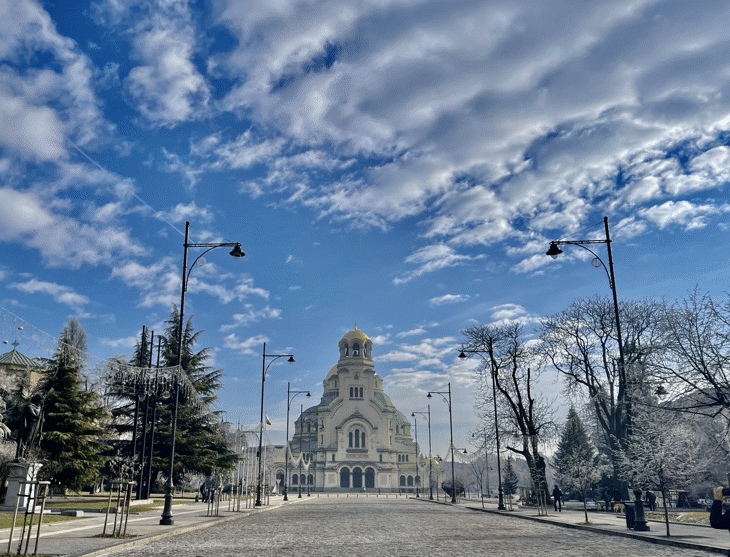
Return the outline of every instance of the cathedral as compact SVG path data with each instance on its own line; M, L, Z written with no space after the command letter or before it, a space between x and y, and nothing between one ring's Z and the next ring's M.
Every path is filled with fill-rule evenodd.
M411 424L405 416L397 410L383 390L382 380L375 371L372 356L372 340L356 326L338 341L339 360L329 371L323 381L324 393L318 405L305 409L296 421L293 438L288 442L289 473L288 490L292 492L301 489L317 492L344 492L373 490L379 492L414 492L420 484L417 462L418 450L411 436ZM285 468L283 460L276 463L276 478L283 489Z

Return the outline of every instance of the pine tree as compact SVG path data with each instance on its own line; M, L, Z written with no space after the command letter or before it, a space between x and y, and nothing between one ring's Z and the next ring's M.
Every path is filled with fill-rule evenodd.
M76 321L73 327L68 326L64 329L56 351L55 359L50 361L42 384L44 393L41 449L47 456L46 464L41 474L64 487L74 490L79 490L93 483L105 459L102 452L106 447L104 442L106 435L104 424L107 414L94 392L82 390L82 367L78 339L83 338L85 347L85 334Z
M512 458L509 458L506 463L503 476L502 483L504 495L510 496L516 494L518 487L518 477L514 469Z
M233 467L236 459L218 426L217 415L192 403L181 388L178 408L173 481L178 484L185 471L194 472L210 475L214 469L225 470ZM222 386L221 379L224 371L214 369L206 365L210 351L208 347L194 353L194 347L202 331L194 331L191 316L186 323L182 343L181 366L203 403L209 408L217 399L217 392ZM153 475L157 476L158 472L168 473L171 433L171 422L174 399L173 395L166 405L160 405L156 447L157 455L153 463ZM165 341L163 345L162 366L176 366L180 358L178 349L179 343L180 319L178 308L174 306L165 330Z
M562 478L566 475L570 473L571 463L582 460L586 462L593 462L596 455L595 450L591 443L581 420L574 407L571 406L568 413L566 422L561 435L557 450L553 458L553 464L557 472L558 482L562 484Z

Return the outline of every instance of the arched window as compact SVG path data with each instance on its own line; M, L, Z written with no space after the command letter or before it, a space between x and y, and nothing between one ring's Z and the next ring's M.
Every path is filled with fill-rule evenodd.
M364 391L363 387L360 387L359 390L359 396L360 398L364 398Z
M407 479L407 485L409 486L413 486L413 476L411 476L409 475Z
M306 483L306 479L304 474L301 474L300 477L300 484L304 485Z
M367 345L364 345L363 348L363 356L366 357L367 357Z
M292 477L292 485L298 485L298 474L294 474Z
M307 481L308 485L313 485L313 483L314 479L312 474L309 474L307 478Z
M365 448L365 434L364 430L361 434L361 447L364 448Z
M353 432L349 432L349 448L353 448Z
M400 476L399 486L406 486L406 477L404 476Z
M355 429L354 433L355 439L355 447L358 448L360 447L360 433L359 429Z
M342 468L340 472L340 487L343 488L349 488L350 486L350 472L348 468Z
M360 348L360 347L359 343L354 343L352 349L353 347L353 356L359 356Z
M350 387L350 398L354 398L354 388L352 387Z
M347 345L345 345L345 348L344 353L345 357L348 357L349 355L349 346Z

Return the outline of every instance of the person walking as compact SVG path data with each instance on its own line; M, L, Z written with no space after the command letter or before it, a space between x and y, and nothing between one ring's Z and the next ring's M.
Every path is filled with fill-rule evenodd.
M721 486L714 489L713 494L714 499L710 511L710 524L712 528L719 529L726 529L730 530L730 509L723 514L723 503L725 496L723 492L724 488ZM730 557L730 550L727 555Z
M556 484L552 493L553 498L554 508L556 512L562 512L562 492Z

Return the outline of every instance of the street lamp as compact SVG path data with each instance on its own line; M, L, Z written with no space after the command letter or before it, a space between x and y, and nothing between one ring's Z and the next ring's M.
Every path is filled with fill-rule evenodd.
M286 443L289 444L289 417L290 407L293 400L297 395L306 393L306 397L311 397L311 393L308 391L294 391L290 390L290 381L287 384L287 413L286 436ZM285 472L284 493L283 500L288 502L288 456L285 448Z
M496 397L496 371L493 366L491 370L493 393L494 415L495 429L495 434L497 458L498 484L498 510L505 510L503 493L500 458L500 445ZM478 351L461 350L458 357L462 359L468 358L467 357L466 353L472 353L479 354Z
M179 317L178 346L178 369L175 373L175 381L171 439L171 444L169 462L169 474L166 488L164 509L159 525L174 525L172 512L173 482L175 445L179 396L179 386L178 373L182 372L183 341L184 335L184 305L189 276L195 264L208 252L219 247L230 247L234 248L228 253L233 257L239 258L245 256L241 249L240 243L236 242L216 243L189 243L189 221L186 221L184 241L184 250L181 285L181 297ZM187 265L188 248L206 248L193 262L188 270Z
M431 420L430 405L426 408L428 408L427 412L419 411L412 412L412 416L414 419L416 414L419 414L427 416L429 439L429 499L433 499L432 469L432 459L431 436Z
M276 360L283 357L288 357L288 363L294 363L294 357L290 354L266 354L266 344L264 341L263 346L262 369L261 394L261 399L259 433L259 441L257 457L258 459L258 468L257 491L255 506L261 506L262 461L262 446L264 417L264 389L266 372L272 363ZM266 358L272 358L270 363L266 366Z
M412 417L414 417L415 438L416 458L416 468L417 473L416 478L417 478L416 485L416 497L420 499L419 490L420 477L419 466L419 459L420 453L418 444L417 431L417 419L414 413L412 413Z
M602 266L607 276L612 293L619 351L620 377L621 382L626 386L626 373L623 344L620 324L619 311L615 281L608 217L604 216L605 240L562 240L552 241L546 254L556 259L563 251L557 246L562 245L576 245L586 250L594 256L592 263L594 267ZM609 264L608 268L597 254L585 245L591 244L605 244L607 249L608 259ZM631 412L630 404L627 403L627 419L628 425L630 428Z
M451 457L452 480L452 503L456 503L455 484L454 459L453 432L452 407L451 396L450 381L448 384L448 390L445 392L431 391L427 393L427 398L432 398L432 393L441 395L445 402L447 402L449 412L450 426L450 439L452 458ZM448 400L446 397L447 393L448 395Z
M487 446L487 432L486 428L482 430L484 437L485 462L486 485L487 496L488 498L490 494L489 477L488 453ZM482 505L484 509L484 501L483 490L482 492ZM476 433L473 433L472 436L474 438L476 437Z

